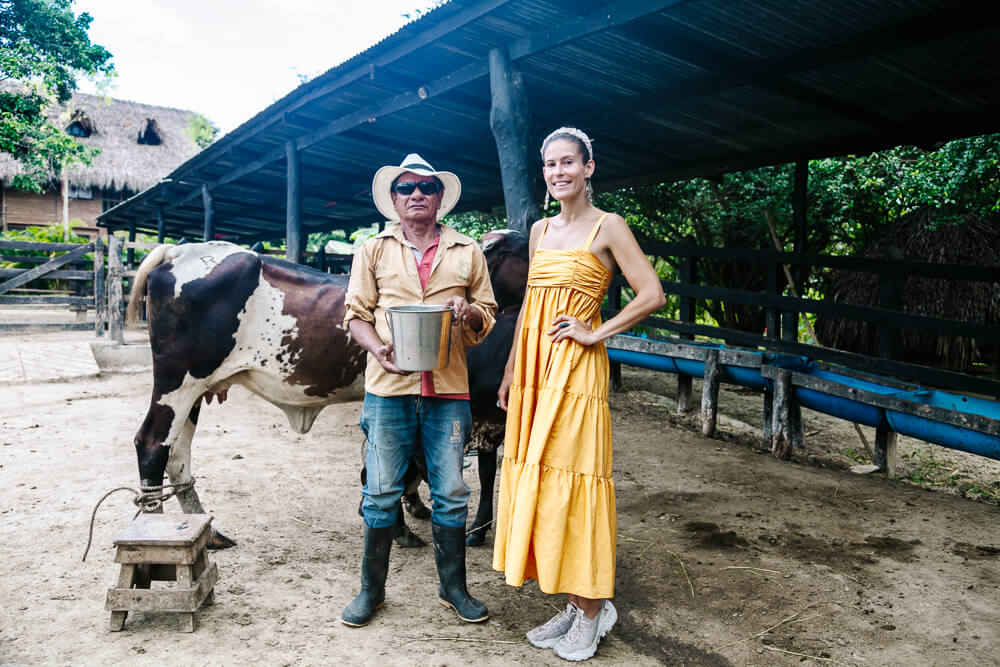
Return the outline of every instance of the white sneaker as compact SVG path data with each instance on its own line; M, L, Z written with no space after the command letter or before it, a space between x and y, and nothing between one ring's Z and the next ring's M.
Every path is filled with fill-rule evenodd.
M540 648L553 648L558 641L568 632L576 618L577 607L571 603L568 603L566 609L559 613L544 624L527 632L526 637L533 646Z
M582 609L578 610L570 630L555 644L554 651L559 657L571 661L581 661L589 659L595 654L598 644L605 634L612 629L617 620L617 613L610 600L605 599L596 617L592 619L588 618Z

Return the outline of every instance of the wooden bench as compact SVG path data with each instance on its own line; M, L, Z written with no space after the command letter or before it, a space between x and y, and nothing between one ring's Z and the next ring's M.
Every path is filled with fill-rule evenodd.
M117 547L115 562L122 564L117 587L109 589L105 607L111 612L110 630L114 632L123 630L128 611L180 613L180 630L187 632L194 632L198 611L203 604L210 605L214 603L214 586L217 580L217 565L208 561L206 548L210 535L211 516L202 514L141 514L113 541ZM175 581L177 586L171 588L151 588L151 581Z

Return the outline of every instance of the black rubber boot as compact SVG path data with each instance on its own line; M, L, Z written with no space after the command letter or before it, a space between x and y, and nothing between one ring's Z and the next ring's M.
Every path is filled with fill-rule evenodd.
M432 522L432 529L435 548L435 558L440 581L439 592L439 600L442 604L455 610L461 620L471 623L483 622L489 618L489 613L485 605L469 595L466 586L465 531L464 527L445 527Z
M364 549L361 572L361 592L343 611L341 619L343 624L354 627L360 627L368 624L377 609L384 604L385 588L390 551L395 527L373 528L366 525L364 529Z

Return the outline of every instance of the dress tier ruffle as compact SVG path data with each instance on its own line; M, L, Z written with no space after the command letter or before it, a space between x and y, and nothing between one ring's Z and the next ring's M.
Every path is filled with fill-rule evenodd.
M616 514L612 467L612 445L608 393L608 357L603 343L587 347L570 340L553 345L546 332L557 315L568 314L595 327L600 323L600 305L612 276L602 262L588 250L555 250L538 248L530 268L521 334L518 340L513 383L510 393L495 535L494 568L505 572L507 584L521 586L525 579L535 579L545 593L570 593L593 599L613 597L616 547Z

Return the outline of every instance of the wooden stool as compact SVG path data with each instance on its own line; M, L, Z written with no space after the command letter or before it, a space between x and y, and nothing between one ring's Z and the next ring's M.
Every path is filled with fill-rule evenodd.
M211 515L202 514L141 514L114 541L117 547L116 561L122 565L117 587L108 590L105 608L111 611L110 630L114 632L123 630L128 611L155 612L175 612L180 614L180 630L187 632L194 632L198 611L203 603L210 605L214 603L214 586L217 580L217 565L208 562L206 546L210 536ZM177 581L175 589L151 589L151 581Z

